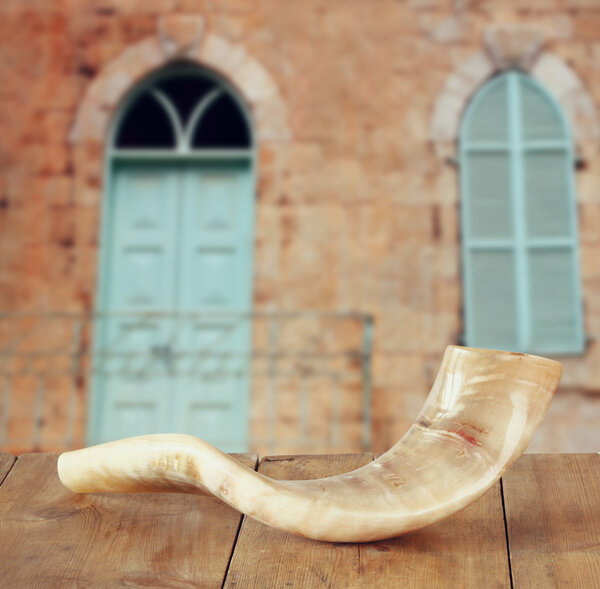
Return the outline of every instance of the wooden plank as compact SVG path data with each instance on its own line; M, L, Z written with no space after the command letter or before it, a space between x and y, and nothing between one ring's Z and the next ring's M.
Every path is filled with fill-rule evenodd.
M17 458L14 455L0 452L0 485L2 484L11 468L12 468Z
M505 588L511 587L507 552L500 483L498 482L481 498L460 512L425 529L394 539L364 544L360 546L361 584L365 587L403 587L435 589L466 587Z
M320 542L292 535L269 527L245 516L224 587L233 588L258 588L303 587L323 586L348 588L357 585L359 570L359 550L357 544L339 544ZM259 472L276 479L307 479L329 476L353 470L373 460L371 454L349 454L341 455L267 457L261 461Z
M577 454L543 455L523 455L503 477L503 489L513 581L515 588L579 587L584 588L600 587L600 456L596 454Z
M139 586L181 587L221 587L241 520L240 514L213 497L169 493L137 494L73 494L61 485L56 472L57 454L28 454L20 457L0 488L0 576L4 587L55 587L68 585L92 587ZM236 455L247 466L256 468L256 455Z

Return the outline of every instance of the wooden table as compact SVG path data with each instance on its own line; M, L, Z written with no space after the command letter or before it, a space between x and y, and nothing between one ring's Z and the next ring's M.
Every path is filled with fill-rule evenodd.
M321 543L274 530L241 515L212 497L177 494L115 495L108 494L76 495L63 488L56 475L57 454L25 454L18 458L0 453L0 577L0 586L12 588L49 587L235 587L240 588L337 587L423 587L432 588L561 587L600 588L600 454L524 455L486 495L460 513L425 530L395 539L365 544ZM267 457L260 462L259 471L276 478L313 478L349 471L373 459L369 454ZM235 455L247 465L257 467L255 455Z

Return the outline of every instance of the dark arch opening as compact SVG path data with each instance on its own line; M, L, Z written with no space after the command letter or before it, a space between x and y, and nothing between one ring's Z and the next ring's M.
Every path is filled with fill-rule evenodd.
M217 84L212 80L204 76L189 74L183 74L170 77L158 83L157 87L163 91L171 100L175 106L183 125L187 123L194 108L207 94L217 87Z
M251 146L250 134L247 123L239 107L229 94L223 94L211 105L201 118L194 131L192 141L192 148L247 148Z
M119 127L115 142L117 148L175 148L176 144L174 131L171 123L164 109L150 93L146 92L139 97L128 109L122 122Z
M177 147L177 136L171 114L175 114L190 140L189 148L196 149L216 148L223 149L243 149L252 147L252 133L244 112L229 87L215 76L205 72L193 65L182 63L173 65L156 75L154 83L146 86L127 108L115 134L114 146L121 149L150 149L154 148L173 149ZM194 109L210 96L215 90L221 93L207 107L193 129L187 129ZM164 107L166 102L170 103L170 108Z

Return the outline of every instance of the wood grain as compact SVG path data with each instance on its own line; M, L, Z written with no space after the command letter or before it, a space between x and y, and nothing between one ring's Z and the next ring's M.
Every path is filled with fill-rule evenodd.
M11 468L12 468L17 458L14 455L0 452L0 485L2 484Z
M579 587L584 588L600 587L600 456L596 454L586 454L538 455L532 454L521 457L503 477L503 487L511 563L515 588Z
M211 496L172 494L115 494L79 495L68 492L59 482L56 473L56 454L26 454L16 461L12 455L0 454L0 500L0 585L10 587L50 587L57 586L104 587L122 586L167 587L220 587L231 559L224 587L459 587L510 587L510 583L500 485L496 485L478 501L452 517L429 528L392 540L359 545L318 542L281 532L245 517L233 556L231 556L241 516ZM514 587L600 587L600 455L525 455L505 474L502 481ZM371 455L268 457L261 462L260 471L276 478L313 478L347 472L371 460ZM255 467L255 456L238 456L247 465Z
M80 587L150 586L171 587L221 587L239 527L241 515L213 497L178 494L73 494L61 485L56 472L57 454L28 454L20 457L0 489L0 576L4 587L60 587L70 585ZM257 459L254 455L236 455L245 465L255 468Z
M286 587L339 587L347 588L359 586L359 545L318 542L274 529L245 516L224 587L233 588L258 588L262 589ZM268 457L262 460L258 471L276 479L293 479L297 480L330 476L353 470L371 461L372 454L349 454L345 455L291 456Z
M360 545L361 586L368 587L455 588L510 588L510 575L507 554L500 482L474 503L445 520L417 532L389 540Z

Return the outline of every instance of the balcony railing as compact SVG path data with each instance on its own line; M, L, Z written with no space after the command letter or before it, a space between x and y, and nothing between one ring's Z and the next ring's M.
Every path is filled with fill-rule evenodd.
M369 316L357 313L290 312L284 313L210 314L80 314L58 313L46 314L0 313L0 449L18 450L71 448L86 444L90 393L98 379L109 376L133 376L146 379L183 377L197 380L198 389L216 375L244 378L249 388L249 449L268 452L335 451L369 449L371 445L371 356L372 322ZM185 334L194 321L230 326L199 343ZM162 340L137 339L141 328L161 325ZM245 330L247 345L231 345L231 334Z

